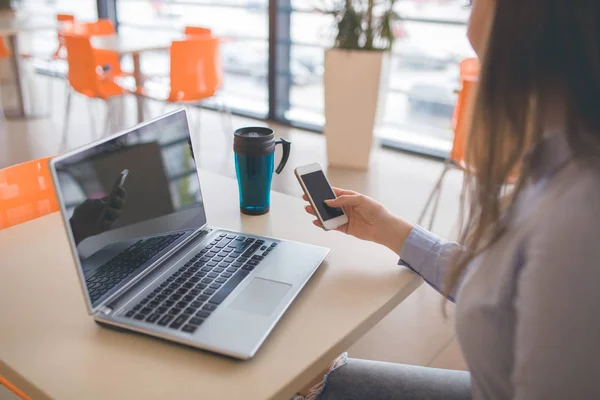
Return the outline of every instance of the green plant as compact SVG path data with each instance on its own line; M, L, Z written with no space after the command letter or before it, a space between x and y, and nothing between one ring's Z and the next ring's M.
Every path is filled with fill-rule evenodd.
M0 0L0 10L12 10L12 0Z
M334 16L336 30L337 30L334 47L338 49L380 51L391 51L394 42L393 23L401 18L394 10L395 0L323 0L321 11Z

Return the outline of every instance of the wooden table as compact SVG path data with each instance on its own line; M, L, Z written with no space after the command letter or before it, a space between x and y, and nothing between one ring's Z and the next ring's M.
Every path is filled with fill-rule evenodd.
M55 19L40 17L33 17L25 15L8 16L0 17L0 36L6 37L12 50L11 61L16 80L16 90L17 110L5 110L7 118L30 118L34 115L27 112L23 91L20 63L20 55L17 37L19 33L46 30L58 30L62 24Z
M314 227L309 216L304 213L302 200L273 192L271 213L257 218L239 214L236 181L202 171L201 178L209 222L213 225L258 234L263 234L330 247L331 253L252 360L240 361L139 335L118 332L98 327L87 313L60 217L56 214L0 231L0 374L35 399L208 399L281 399L286 400L315 376L401 302L420 285L421 279L397 264L397 256L383 248L336 233L327 233Z
M169 49L173 40L179 40L184 38L184 34L152 33L144 35L139 33L135 34L119 33L118 35L104 36L97 36L92 38L92 47L99 49L113 51L122 55L130 54L133 59L134 75L136 86L143 87L143 77L141 69L140 56L143 52L163 50ZM144 98L141 96L136 96L137 100L137 114L138 122L143 122L143 106Z

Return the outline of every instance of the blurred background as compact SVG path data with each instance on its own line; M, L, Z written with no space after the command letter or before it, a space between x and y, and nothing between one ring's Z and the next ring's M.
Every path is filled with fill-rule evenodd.
M264 119L316 131L322 130L325 121L323 96L324 50L333 46L335 18L321 11L328 8L320 1L300 0L255 0L20 0L16 2L17 9L38 15L66 12L74 14L77 20L112 19L120 33L157 35L179 32L187 25L197 25L210 28L216 36L225 39L221 47L224 75L223 99L235 114ZM397 0L394 10L402 17L392 25L395 41L389 67L389 80L385 88L385 112L376 132L383 145L445 158L451 149L453 135L451 123L459 80L458 63L463 59L474 56L466 37L466 24L469 13L464 0ZM168 74L169 56L166 52L143 52L142 67L145 74ZM33 53L55 46L56 32L35 32L28 41ZM39 73L65 73L67 61L35 65ZM124 70L132 70L131 62L125 57L121 63ZM269 59L277 60L276 71L269 69ZM270 19L275 21L275 29L269 29Z

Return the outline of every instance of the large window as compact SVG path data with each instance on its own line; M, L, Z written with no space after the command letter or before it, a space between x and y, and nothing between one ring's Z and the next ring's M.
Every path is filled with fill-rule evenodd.
M330 0L20 0L20 8L37 13L71 12L84 21L97 18L96 10L114 8L121 33L136 35L153 35L181 33L186 25L206 26L223 39L221 50L225 74L223 98L233 111L261 118L267 117L285 123L289 123L319 130L324 126L324 53L332 45L335 32L334 18L318 9ZM396 10L402 18L393 27L396 40L390 59L383 113L376 132L384 144L440 156L446 155L450 149L452 140L451 120L459 82L458 65L461 60L473 56L466 37L466 23L469 13L464 0L397 0ZM168 75L169 62L168 53L164 51L142 54L142 68L147 75ZM48 47L43 40L56 42L55 33L40 38L37 34L34 47ZM127 57L123 61L125 69L132 68Z
M404 0L397 3L397 11L404 19L395 26L396 40L390 64L389 87L383 122L379 130L379 135L389 144L437 155L442 156L450 151L453 134L451 128L451 123L459 81L458 65L461 60L474 55L466 37L466 23L469 13L464 0Z
M292 11L290 21L291 41L290 74L291 78L290 93L290 106L286 115L289 120L296 123L312 125L322 127L325 121L324 110L324 89L323 85L324 67L324 50L333 44L333 35L334 21L332 16L324 14L314 5L319 3L300 0L291 0Z
M458 65L462 59L474 56L466 37L466 23L469 13L464 0L398 0L396 10L403 19L394 24L396 42L390 59L387 97L381 101L384 107L383 119L377 129L377 134L387 145L405 148L438 156L445 156L451 148L452 138L451 121L459 82ZM322 13L315 4L323 3L300 0L284 0L290 7L281 7L277 14L281 20L286 12L290 13L289 100L284 117L291 122L320 129L324 124L324 91L323 78L325 50L333 44L334 22L332 16Z
M117 12L120 32L144 35L150 34L157 35L163 32L183 32L184 27L188 25L202 26L212 29L215 35L223 38L221 49L225 75L224 80L223 97L228 106L234 110L259 117L266 117L268 113L268 37L269 29L267 1L254 0L117 0ZM142 66L146 74L168 74L168 54L164 52L143 55Z
M58 13L64 13L73 14L77 19L90 21L97 19L97 4L96 0L17 0L15 3L19 10L38 15L54 15Z
M32 15L32 18L53 16L59 13L73 14L76 19L84 21L92 21L97 19L97 4L96 0L19 0L15 3L19 10L29 15ZM32 33L19 35L20 50L25 53L36 55L47 55L52 53L56 49L58 45L56 32L50 31L37 31ZM64 70L64 66L61 65L60 68Z

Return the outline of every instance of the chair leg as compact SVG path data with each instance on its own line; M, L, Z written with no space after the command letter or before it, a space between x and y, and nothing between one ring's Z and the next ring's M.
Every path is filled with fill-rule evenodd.
M66 149L68 133L68 126L70 114L71 102L72 93L70 89L67 86L67 94L65 112L65 116L63 126L63 133L60 145L59 152L61 152L65 150Z
M150 107L150 101L144 101L143 103L142 114L144 120L151 119L147 116L151 116L152 115Z
M432 203L435 199L434 207L437 207L444 178L445 176L452 166L452 162L448 160L444 163L444 168L429 197L418 220L418 225L422 225L429 209ZM431 229L435 215L435 208L432 212L432 217L429 225L429 229Z
M435 196L435 200L433 203L433 209L432 207L429 223L427 227L427 228L430 232L433 228L439 205L440 200L442 196L442 189L443 181L444 180L440 181L440 185L437 191L437 195Z
M111 129L111 123L113 115L113 108L110 100L106 100L105 102L106 106L106 115L105 119L106 119L105 125L104 132L102 136L103 137L107 136L110 133Z
M223 98L220 96L219 100L221 111L224 134L227 140L231 141L233 137L233 118L231 110L227 106Z
M98 139L97 129L94 116L93 101L92 99L87 99L87 102L88 112L90 120L90 124L92 140L93 141Z
M197 131L198 139L199 139L201 135L201 108L192 106L192 114L194 115L193 120L194 126L193 128L196 133Z
M118 99L119 100L117 105L115 121L116 121L116 125L115 127L116 131L120 130L125 125L123 122L123 111L125 107L125 98L124 96ZM149 102L145 102L145 104L147 103Z
M48 98L48 113L51 117L52 116L53 108L53 100L54 82L54 78L51 74L48 77L48 83L47 92Z

